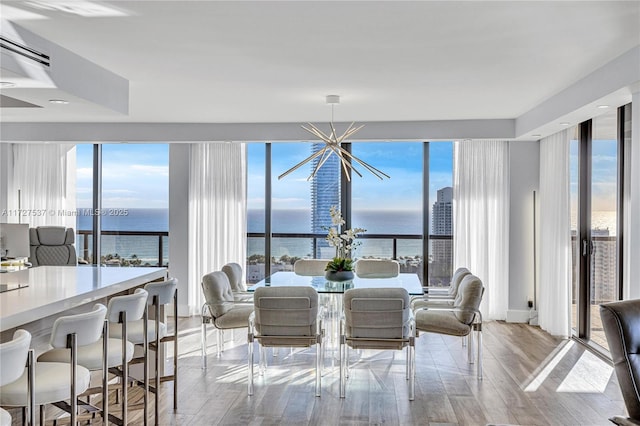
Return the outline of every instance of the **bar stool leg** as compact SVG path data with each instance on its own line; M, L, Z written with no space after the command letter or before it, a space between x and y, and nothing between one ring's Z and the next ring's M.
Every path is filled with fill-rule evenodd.
M103 424L107 426L109 422L108 405L109 404L108 397L108 362L109 344L108 346L109 338L109 323L108 319L105 319L103 329L103 358L102 381L102 390L103 394L102 409Z
M144 407L143 411L144 415L144 425L146 426L148 423L148 402L149 386L148 351L148 308L146 305L143 315L143 333L144 357L143 366L144 372L143 376L144 380L144 396L143 403ZM157 423L157 415L156 417L156 425ZM157 329L156 327L156 335L157 333Z
M129 370L127 361L126 357L127 345L127 340L128 336L127 331L127 325L126 312L121 312L120 315L121 319L122 335L122 405L122 415L121 417L123 425L128 425L128 418L127 414L128 408L128 384Z
M174 382L174 402L174 411L177 410L177 404L178 378L177 380L178 374L177 370L178 368L178 312L178 294L177 289L174 296L174 370L173 374Z
M158 296L154 296L155 318L155 346L156 344L155 353L155 408L155 425L159 425L159 416L160 394L160 387L161 379L159 374L160 352L160 338L159 334L160 316L159 301L157 297Z

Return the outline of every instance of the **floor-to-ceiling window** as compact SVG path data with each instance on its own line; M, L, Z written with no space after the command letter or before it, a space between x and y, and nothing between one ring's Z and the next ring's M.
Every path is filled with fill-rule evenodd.
M394 258L400 261L402 272L417 272L421 278L428 269L430 284L449 286L452 267L451 239L452 235L452 142L358 142L343 145L356 156L392 177L382 181L354 163L363 176L352 173L351 180L346 179L335 155L329 158L313 173L322 156L312 160L281 179L277 178L298 163L322 148L324 144L304 143L248 143L248 211L247 282L255 282L278 270L291 270L294 262L299 258L332 258L336 251L325 242L327 227L331 225L329 210L330 206L338 206L347 222L347 227L366 228L366 232L358 238L359 245L353 254L354 257ZM429 251L428 263L423 262L425 251Z
M78 209L77 224L78 242L77 247L79 258L91 263L98 263L94 257L92 247L95 225L95 216L99 214L100 252L100 264L107 266L148 266L167 265L169 260L168 229L168 173L169 151L167 144L104 144L100 146L79 144L77 148L77 197ZM95 193L96 178L100 181L100 194Z
M619 270L621 257L619 239L623 217L619 207L622 192L624 163L621 158L623 142L621 137L625 123L619 119L624 110L623 106L620 110L612 109L606 113L580 124L571 143L571 180L573 255L572 326L577 337L606 349L609 349L603 331L599 313L599 304L621 299L622 294Z

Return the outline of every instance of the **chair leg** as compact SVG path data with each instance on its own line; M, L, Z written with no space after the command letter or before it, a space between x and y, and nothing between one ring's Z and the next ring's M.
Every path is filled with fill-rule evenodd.
M223 350L224 352L224 346L223 348L224 342L224 333L222 329L216 328L217 344L217 357L221 357Z
M475 362L474 357L474 355L475 357L473 345L474 347L473 330L473 325L471 331L467 336L467 340L468 342L467 346L468 356L468 360L469 364L473 364Z
M177 397L178 389L178 296L177 289L174 298L174 356L174 372L173 377L174 393L173 397L174 409L175 412L177 410L178 400L178 395Z
M340 336L339 351L339 367L340 371L339 378L340 394L340 398L345 398L346 376L345 378L346 360L346 350L344 342L344 336Z
M482 341L482 329L481 331L482 324L477 324L478 329L477 330L477 338L478 352L477 369L478 379L482 381L483 375L483 365L482 358L483 354Z
M321 397L321 371L322 349L322 341L320 337L316 342L316 366L315 364L316 372L315 370L316 377L316 397Z
M207 349L206 328L206 324L203 316L203 321L201 327L201 347L202 365L202 369L206 369L207 367Z
M253 341L254 341L253 335L249 332L248 339L248 394L249 396L253 395L253 391L254 391L253 387L254 361L254 345Z
M266 370L267 362L267 349L260 344L259 347L259 376L263 376Z
M409 400L413 401L415 397L415 341L414 337L410 337L410 343L408 347L408 355L407 364L409 372Z

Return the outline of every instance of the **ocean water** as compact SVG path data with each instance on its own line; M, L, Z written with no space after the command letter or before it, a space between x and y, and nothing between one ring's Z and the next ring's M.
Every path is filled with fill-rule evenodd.
M418 235L422 233L422 219L420 211L386 211L353 211L352 226L365 228L368 234ZM161 231L165 232L169 230L167 209L104 209L102 217L102 226L105 231ZM102 236L103 255L117 253L120 257L129 258L134 254L145 262L156 264L158 256L158 237L128 236ZM273 233L311 233L311 218L309 210L274 210L272 221ZM272 242L272 255L277 258L285 256L305 257L312 256L312 239L276 238ZM392 251L392 240L359 238L361 245L356 249L355 256L391 257ZM609 229L609 235L616 235L615 212L603 211L592 213L593 228ZM422 256L422 240L398 239L397 250L399 257ZM248 210L248 232L264 232L264 210ZM90 230L92 226L92 216L84 209L78 209L77 230ZM264 253L264 240L260 238L248 238L248 255ZM168 261L169 253L168 238L163 236L163 264ZM333 248L324 248L321 253L321 257L331 257L334 253ZM83 247L83 238L78 234L76 245L81 254Z

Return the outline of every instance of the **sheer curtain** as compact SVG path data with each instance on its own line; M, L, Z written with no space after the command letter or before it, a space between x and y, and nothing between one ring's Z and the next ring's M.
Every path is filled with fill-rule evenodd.
M221 269L223 265L229 262L239 263L245 271L246 247L246 145L239 143L204 143L190 145L189 214L189 307L191 312L198 312L204 302L200 282L204 274Z
M540 225L539 302L538 311L540 327L553 335L568 337L570 333L570 302L572 262L571 257L570 182L569 159L569 129L542 139L540 146Z
M507 142L494 140L468 141L455 142L454 151L454 201L453 205L454 217L454 265L458 267L465 266L483 281L485 289L481 309L484 317L488 319L505 319L508 307L509 241L509 148Z
M48 225L56 225L76 228L76 195L75 190L76 162L75 145L54 143L48 144L13 144L13 174L9 187L8 205L10 209L17 210L19 206L24 213L20 218L21 223L27 223L32 227ZM10 218L10 221L18 223L18 217Z

